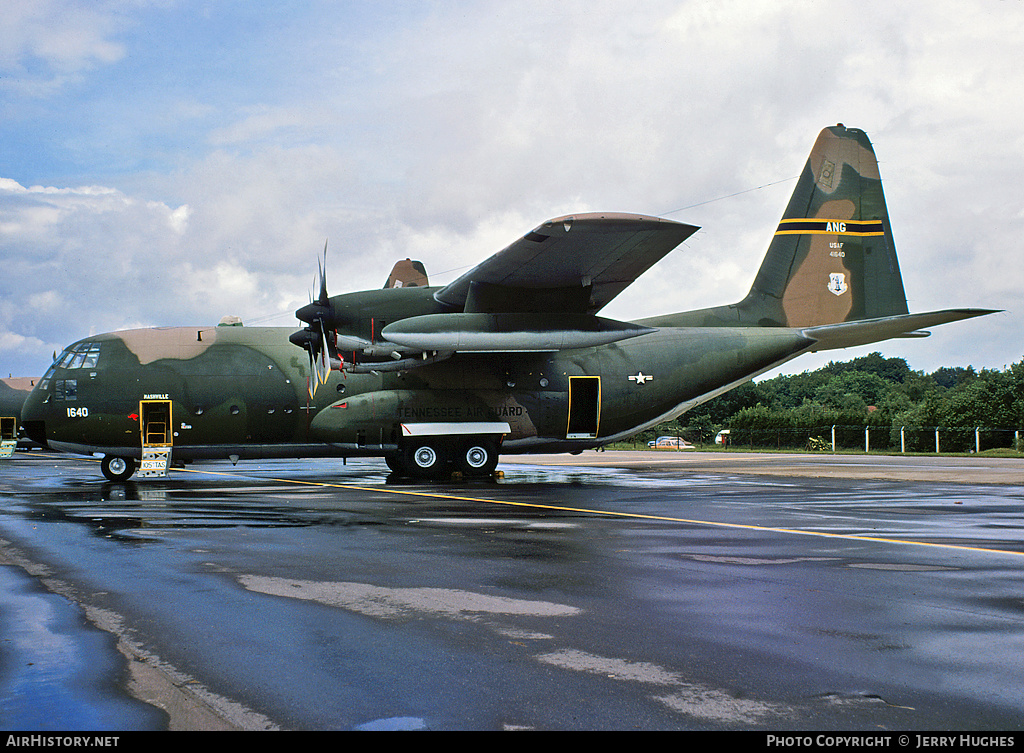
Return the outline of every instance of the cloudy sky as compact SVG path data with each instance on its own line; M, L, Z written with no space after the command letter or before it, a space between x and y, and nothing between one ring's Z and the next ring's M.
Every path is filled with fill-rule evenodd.
M422 259L434 283L444 283L550 217L581 211L624 211L661 215L703 228L603 311L608 317L633 318L737 301L747 291L813 141L822 127L839 122L866 130L878 154L911 311L967 306L1006 309L1006 313L937 328L931 338L805 357L786 367L792 373L877 350L927 372L948 364L1000 369L1024 358L1024 65L1024 0L933 0L927 3L830 0L537 1L499 2L171 0L6 0L0 24L0 372L17 376L41 375L55 351L89 334L139 326L213 323L230 313L253 325L297 326L293 310L308 301L325 241L331 294L382 285L396 258Z

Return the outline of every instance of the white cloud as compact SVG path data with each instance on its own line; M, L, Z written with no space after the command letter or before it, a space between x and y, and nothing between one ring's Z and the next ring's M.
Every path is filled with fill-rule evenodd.
M4 4L4 21L0 26L0 71L4 72L0 90L9 89L38 96L51 95L69 82L80 80L82 74L98 66L109 65L123 59L126 49L115 37L126 30L128 14L124 12L138 7L140 3L96 2L77 0L18 0Z
M0 179L0 256L9 282L0 282L10 313L2 326L38 343L77 338L77 328L101 331L129 323L196 323L239 313L247 322L283 314L306 302L325 239L331 292L380 286L396 257L424 260L433 281L446 282L549 217L590 210L660 213L700 204L670 217L703 226L700 232L615 301L606 313L624 318L736 301L747 291L793 183L819 128L838 121L867 130L877 148L912 310L964 306L1020 309L1024 279L1015 244L1024 231L1019 176L1024 170L1024 137L1017 126L1024 94L1024 21L1016 3L987 2L967 13L951 0L893 10L890 2L839 0L792 5L744 0L670 2L337 4L246 15L247 26L232 23L241 6L204 5L203 23L185 21L199 12L197 3L23 2L0 30L0 66L9 81L45 83L70 74L86 81L103 69L125 96L81 100L72 86L53 93L52 113L39 109L40 125L62 133L39 148L54 149L57 167L44 166L44 155ZM934 368L954 358L998 365L1021 358L1009 325L984 338L967 322L939 329L933 339L892 348L921 358L915 368ZM139 53L169 22L187 58L171 55L162 67ZM42 320L31 313L53 289L76 309L74 321ZM216 49L188 40L213 28L222 33ZM116 102L116 115L98 107Z
M31 353L42 347L46 347L44 343L36 338L28 338L18 334L7 331L0 330L0 354L7 356L23 356Z
M8 343L14 343L20 352L34 352L43 366L48 362L52 343L75 340L93 325L106 325L105 329L116 329L133 316L158 324L164 303L153 306L153 299L182 292L165 286L164 270L175 268L188 248L185 244L187 207L172 208L160 202L138 200L110 187L95 186L72 188L41 186L25 187L9 179L0 182L0 261L6 273L0 283L3 304L3 325Z

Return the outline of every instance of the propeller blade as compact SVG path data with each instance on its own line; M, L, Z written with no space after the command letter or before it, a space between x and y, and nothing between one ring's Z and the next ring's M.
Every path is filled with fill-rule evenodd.
M320 323L318 363L317 362L319 384L325 384L330 376L331 366L331 361L330 344L322 320Z
M329 305L329 298L327 290L326 275L326 266L327 242L326 240L323 255L323 259L322 263L318 258L318 264L320 275L320 287L319 296L317 301L320 305L325 306Z

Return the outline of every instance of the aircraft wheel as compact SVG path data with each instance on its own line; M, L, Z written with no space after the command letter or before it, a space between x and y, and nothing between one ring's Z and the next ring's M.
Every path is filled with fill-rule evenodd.
M498 452L495 443L489 440L482 439L472 441L463 447L458 457L459 470L468 476L487 476L494 472L498 462Z
M106 455L101 462L101 469L104 476L111 481L124 481L131 477L137 467L134 458Z
M447 463L446 459L440 445L427 442L418 442L411 445L407 452L405 466L412 473L417 476L426 477L439 475Z

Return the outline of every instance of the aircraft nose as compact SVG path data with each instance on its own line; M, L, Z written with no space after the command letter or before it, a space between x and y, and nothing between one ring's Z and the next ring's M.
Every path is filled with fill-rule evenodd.
M47 446L45 427L45 422L41 420L23 420L22 425L27 436L34 442L42 446Z
M46 437L44 411L40 397L33 391L22 407L21 416L21 424L27 436L34 442L46 447Z

